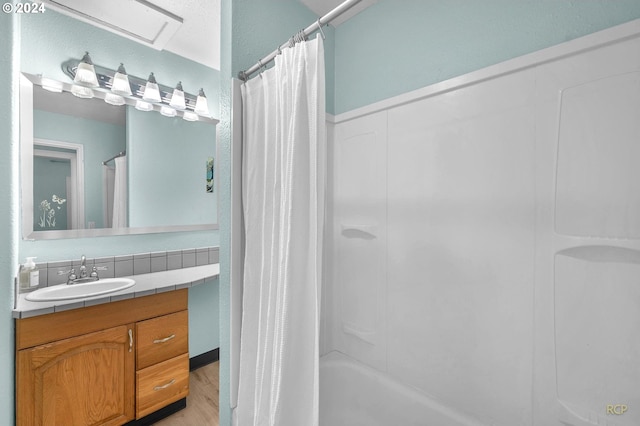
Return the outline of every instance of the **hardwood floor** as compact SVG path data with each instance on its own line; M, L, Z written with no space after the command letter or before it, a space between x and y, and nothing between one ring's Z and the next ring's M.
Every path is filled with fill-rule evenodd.
M218 404L219 382L219 361L190 372L190 394L187 398L187 407L179 412L172 415L160 421L155 423L155 426L219 426L219 408Z

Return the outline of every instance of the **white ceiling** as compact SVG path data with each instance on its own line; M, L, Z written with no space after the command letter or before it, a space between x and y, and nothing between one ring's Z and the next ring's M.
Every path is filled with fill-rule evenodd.
M165 50L172 52L215 69L220 70L220 0L147 0L149 2L183 18L183 24L165 46Z
M158 49L166 50L181 56L215 69L220 70L220 0L111 0L107 2L88 2L84 0L44 0L49 6L61 12ZM344 0L298 0L320 17L338 6ZM334 20L330 25L337 26L359 12L377 2L379 0L363 0L344 14ZM131 13L125 14L113 13L124 8Z
M106 2L79 0L42 0L52 9L159 50L166 50L215 69L220 69L220 0L110 0Z

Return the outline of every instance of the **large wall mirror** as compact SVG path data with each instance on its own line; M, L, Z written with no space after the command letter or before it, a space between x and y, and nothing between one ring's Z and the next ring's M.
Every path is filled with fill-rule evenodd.
M165 117L156 111L139 111L129 105L117 106L109 105L99 98L79 99L64 89L67 85L60 83L61 93L42 89L42 78L22 73L20 92L22 226L24 239L51 239L217 229L217 191L215 187L216 120L190 122L177 117Z

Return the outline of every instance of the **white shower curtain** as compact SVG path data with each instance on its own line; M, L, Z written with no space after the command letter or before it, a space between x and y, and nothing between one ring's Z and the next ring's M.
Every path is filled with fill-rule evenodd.
M325 100L324 55L322 39L317 38L284 50L275 60L275 66L243 85L243 207L245 226L245 247L243 301L238 404L234 414L234 423L239 426L318 426L319 327L322 238L324 214L325 164Z
M115 158L115 173L114 186L113 205L112 228L118 228L127 227L127 167L126 156Z
M111 228L113 221L113 198L114 194L115 172L115 166L111 166L107 164L103 164L102 168L103 210L103 228Z

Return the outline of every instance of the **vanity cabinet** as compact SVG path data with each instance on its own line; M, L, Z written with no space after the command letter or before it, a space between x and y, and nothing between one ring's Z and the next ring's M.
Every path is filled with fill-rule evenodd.
M122 425L132 420L141 418L188 395L189 383L187 289L16 320L16 424L20 426L87 425Z

